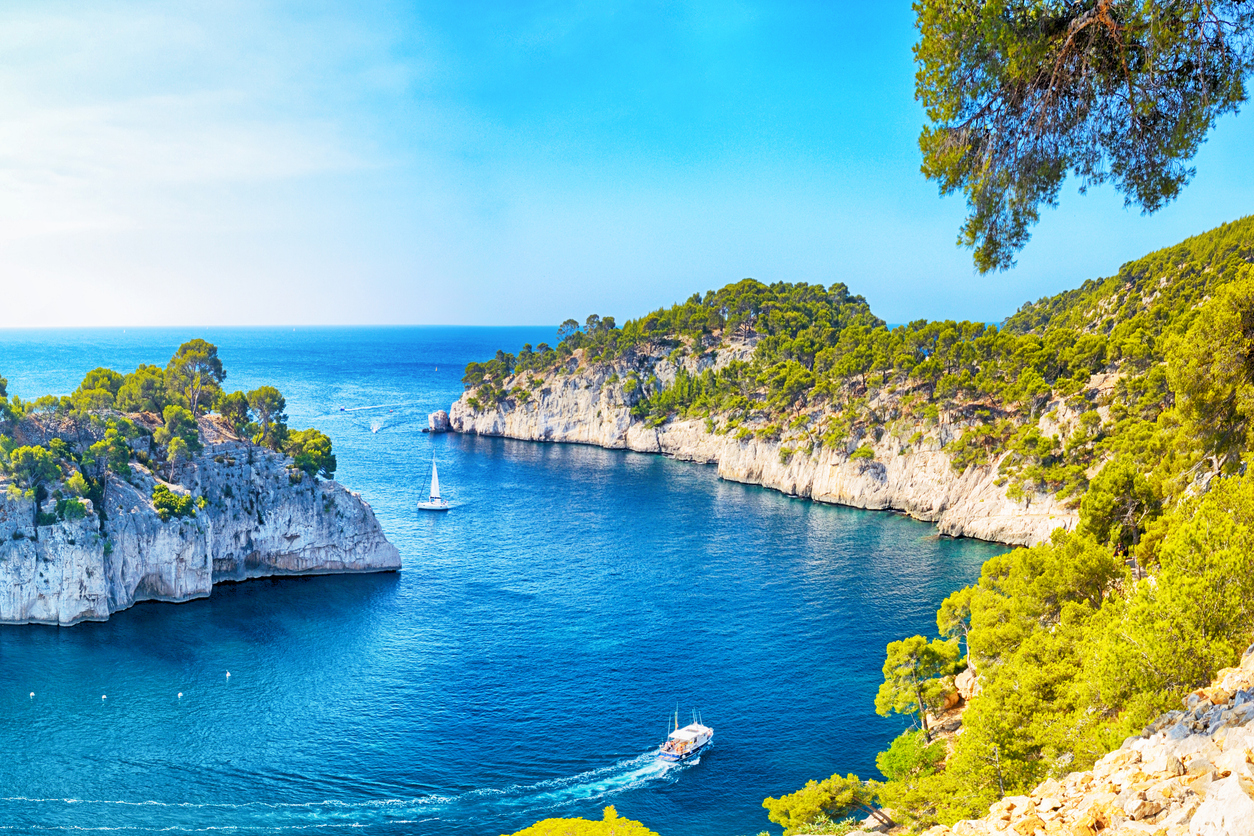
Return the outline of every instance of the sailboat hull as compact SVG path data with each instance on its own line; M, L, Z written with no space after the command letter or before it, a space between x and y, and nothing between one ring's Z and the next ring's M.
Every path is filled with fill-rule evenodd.
M419 510L428 511L448 511L450 508L449 502L441 500L437 502L419 502L417 506Z

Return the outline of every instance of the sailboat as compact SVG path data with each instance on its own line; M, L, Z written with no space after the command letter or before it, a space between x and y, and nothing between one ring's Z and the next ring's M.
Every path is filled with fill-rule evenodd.
M451 508L447 500L443 499L440 495L438 472L434 458L432 464L432 472L429 498L425 501L419 501L417 506L419 510L432 511L447 511Z

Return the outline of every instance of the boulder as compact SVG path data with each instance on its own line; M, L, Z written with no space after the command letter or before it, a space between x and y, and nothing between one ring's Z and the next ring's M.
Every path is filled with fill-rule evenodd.
M428 423L429 425L429 432L436 433L443 433L451 431L451 425L448 412L444 410L438 410L429 415Z
M1242 787L1239 778L1235 775L1212 784L1204 802L1199 807L1190 822L1190 833L1194 836L1254 836L1254 802Z
M982 689L974 670L969 667L956 676L954 683L957 690L963 699L969 701L980 694Z

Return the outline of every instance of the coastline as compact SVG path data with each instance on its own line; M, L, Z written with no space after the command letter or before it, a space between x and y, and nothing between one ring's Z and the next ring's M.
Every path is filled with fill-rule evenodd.
M1000 459L955 472L945 447L963 434L964 423L900 422L877 438L857 439L839 447L804 445L804 439L785 432L774 438L757 433L713 432L709 421L690 418L671 419L654 428L632 416L633 393L625 383L633 375L653 375L664 385L672 383L680 366L662 354L587 366L577 354L568 364L542 376L518 375L504 387L527 384L531 395L520 404L516 398L477 408L469 391L449 407L447 429L453 432L545 442L574 443L663 455L680 460L717 465L720 478L766 488L813 501L869 510L892 510L936 525L941 535L972 538L1009 545L1033 545L1047 539L1056 528L1074 530L1080 515L1051 494L1036 494L1017 501L1008 497L997 472ZM679 362L692 373L720 367L753 351L747 343ZM445 426L438 412L430 418L434 430ZM860 446L874 453L854 455Z

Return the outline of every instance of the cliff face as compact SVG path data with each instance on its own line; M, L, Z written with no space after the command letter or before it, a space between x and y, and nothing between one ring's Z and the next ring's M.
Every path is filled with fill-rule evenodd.
M278 575L390 571L400 569L399 552L385 537L368 503L335 482L304 478L293 484L283 457L222 436L177 471L174 488L206 500L195 516L162 521L152 503L153 474L136 463L128 480L109 475L102 509L91 508L81 520L65 520L35 529L33 500L0 491L0 622L68 625L87 620L103 620L141 600L184 601L209 595L215 582Z
M907 424L875 439L869 436L836 448L805 444L799 436L785 431L778 437L712 432L704 420L672 420L654 428L630 415L634 392L627 390L642 371L669 386L679 367L668 357L659 355L608 364L581 365L577 356L562 370L539 377L524 372L508 384L527 387L530 396L524 404L512 399L493 407L475 408L468 392L449 408L450 427L456 432L541 441L582 443L666 455L683 460L716 464L723 479L767 487L814 500L860 508L897 510L937 525L942 533L1026 546L1046 539L1055 528L1074 529L1079 515L1051 495L1036 495L1019 502L1009 498L998 482L997 462L956 473L944 446L962 434L962 426ZM753 348L751 343L742 343L681 362L693 373L722 366L734 359L747 359ZM861 444L872 447L874 459L850 456Z

